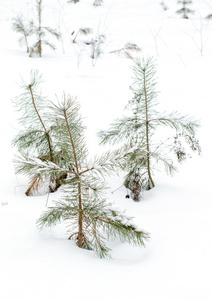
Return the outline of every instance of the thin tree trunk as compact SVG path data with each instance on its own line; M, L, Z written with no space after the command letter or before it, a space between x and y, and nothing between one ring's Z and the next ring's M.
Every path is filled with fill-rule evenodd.
M32 102L33 106L41 124L44 130L48 145L50 158L50 161L55 163L51 141L49 133L46 128L44 123L40 115L36 106L34 97L31 85L29 85L29 89L31 94ZM59 178L50 178L50 182L51 180L54 185L49 184L49 191L52 192L56 191L61 185L61 179L64 179L64 175ZM31 194L30 193L35 185L37 181L37 180L33 181L26 193L27 196Z
M38 33L39 37L38 46L38 51L41 58L42 55L42 46L41 35L41 31L42 27L41 24L41 20L42 4L42 0L39 1L38 12L39 24Z
M146 143L147 159L147 168L149 180L151 184L152 187L156 186L155 185L152 178L151 174L150 163L150 156L149 139L149 130L148 126L149 122L148 117L148 108L147 99L146 86L146 82L145 69L144 72L144 83L145 99L145 110L146 132Z
M27 49L27 53L29 53L29 49L28 40L26 35L24 35L26 45Z
M78 198L79 202L78 206L79 210L78 221L78 245L81 249L83 246L83 232L82 207L82 199L81 188L80 175L78 163L76 153L75 147L72 136L70 128L68 122L67 118L66 111L64 111L64 115L67 128L73 151L74 158L76 170L76 173L78 177Z
M39 56L42 57L42 42L40 39L38 42L38 48Z
M81 189L81 183L79 180L78 184L78 188L79 202L79 208L78 225L78 232L79 230L78 237L78 245L81 249L83 246L83 235L82 218L82 206Z
M40 121L45 132L46 134L47 132L46 128L39 113L36 106L34 97L32 89L32 87L33 86L29 85L29 88L32 100L33 105L37 115Z
M80 32L80 30L79 30L73 40L73 43L76 43L76 40Z
M40 115L38 111L36 106L34 97L31 85L29 85L29 88L31 95L33 106L40 121L40 123L41 123L45 133L49 148L50 160L50 161L54 162L53 156L53 152L51 143L49 133L46 129L46 128Z

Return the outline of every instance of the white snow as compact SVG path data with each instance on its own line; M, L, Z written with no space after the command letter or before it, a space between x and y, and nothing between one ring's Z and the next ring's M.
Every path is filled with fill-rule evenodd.
M0 300L54 300L58 299L115 300L139 299L146 300L212 300L212 294L212 230L212 207L211 174L212 163L211 114L212 22L203 18L212 12L211 0L196 0L192 7L196 11L189 20L185 20L175 13L179 6L175 0L163 1L170 9L163 11L159 0L105 0L101 7L93 7L93 0L82 0L76 4L67 4L67 0L44 0L44 25L59 28L63 34L63 43L53 40L57 47L55 53L44 47L43 58L29 58L24 48L18 45L18 34L11 30L12 19L21 13L30 18L35 16L35 0L0 0L0 75L1 89L0 132L1 141L0 216ZM172 178L167 177L162 170L155 175L156 187L152 190L144 193L142 201L137 203L125 198L126 192L122 187L112 194L122 183L122 178L109 178L109 200L122 210L126 210L127 214L135 217L134 222L141 228L149 232L152 238L145 248L136 248L116 241L108 243L112 250L112 260L102 260L95 256L93 252L79 249L72 241L67 240L66 226L62 224L50 230L38 231L35 224L41 213L45 210L46 196L26 197L27 178L15 175L12 161L17 151L11 148L11 141L19 128L17 121L17 114L10 100L20 93L19 84L22 76L28 82L31 69L38 69L43 75L42 94L55 101L55 93L60 98L63 92L77 97L81 105L81 110L87 130L87 141L91 155L101 153L104 149L98 145L97 130L106 129L114 119L123 115L123 110L132 95L129 88L132 82L131 60L108 53L123 46L128 42L137 43L142 49L140 56L153 55L157 62L157 69L160 110L169 112L175 110L193 116L201 121L201 126L198 136L202 150L202 157L195 156L179 167L179 172ZM106 36L106 42L102 45L104 53L99 57L93 67L90 57L90 50L88 46L81 48L71 43L71 33L81 27L92 27L93 33L92 38L101 33ZM50 194L49 204L58 198L60 193ZM80 40L88 41L89 37L78 36Z

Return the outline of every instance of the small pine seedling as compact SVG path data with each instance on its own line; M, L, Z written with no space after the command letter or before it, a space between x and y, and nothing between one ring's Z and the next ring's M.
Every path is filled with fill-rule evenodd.
M96 6L101 6L103 4L103 0L94 0L93 5Z
M27 51L28 54L30 50L28 39L34 32L34 28L33 21L31 21L25 24L24 19L23 21L23 16L17 16L17 17L13 19L12 28L14 31L22 35L20 39L19 40L20 45L23 45L21 44L25 43Z
M50 42L46 39L45 40L46 33L49 34L58 39L60 38L60 34L54 29L42 25L42 16L43 10L42 1L44 0L36 0L37 21L38 25L34 25L34 32L36 37L36 41L32 47L30 47L30 57L37 56L37 55L41 57L43 52L43 47L44 45L49 47L53 50L57 49L56 48L55 45Z
M195 11L190 9L186 6L192 4L192 1L188 0L179 0L178 3L178 4L182 4L182 8L177 11L176 13L182 15L182 18L186 19L190 18L188 16L188 14L193 14L194 12Z
M84 128L79 111L79 104L72 97L64 95L63 100L58 105L52 104L52 119L55 119L55 126L57 126L58 143L63 151L63 158L65 163L62 168L52 162L46 161L31 160L28 164L37 166L36 174L55 174L59 175L67 172L67 176L63 190L63 195L60 201L55 202L39 219L37 223L40 229L46 226L51 226L61 221L65 221L69 229L69 239L74 239L78 247L95 251L100 258L110 257L110 250L106 245L106 240L110 238L119 239L123 242L127 242L137 246L144 246L144 241L149 239L148 233L139 230L132 224L131 219L112 207L107 201L104 193L105 187L105 176L116 171L117 157L121 154L118 152L108 152L100 157L96 157L92 160L88 159L88 152L85 144L84 133Z
M160 3L160 4L163 10L165 11L169 10L168 9L167 5L163 2Z
M93 66L94 66L97 60L102 53L103 53L102 46L104 43L106 39L106 36L103 34L99 34L97 35L93 38L92 39L90 43L89 43L91 47L91 55L90 55L91 57Z
M195 138L196 131L199 126L198 122L187 116L182 116L177 112L173 112L169 114L165 113L161 113L156 110L158 104L157 99L158 92L155 90L156 82L155 76L156 74L156 67L153 59L151 57L141 62L139 59L134 60L133 70L134 76L134 81L131 87L134 95L132 100L129 101L127 108L129 111L129 115L116 120L108 131L100 131L99 136L102 144L110 143L111 144L124 144L127 150L124 156L120 157L123 169L127 172L124 184L126 188L130 189L132 198L136 201L140 201L142 188L149 190L155 186L152 173L161 162L165 167L166 171L171 175L176 169L170 156L170 151L174 152L178 158L178 162L183 154L180 154L179 145L177 150L176 143L174 145L167 143L172 139L170 138L162 142L157 140L157 130L164 126L173 129L177 136L185 137L185 141L190 145L193 151L201 152L198 142Z
M28 162L31 156L43 162L49 161L53 163L61 165L62 164L61 157L61 150L56 147L54 140L54 134L55 126L52 125L47 113L47 108L49 104L46 98L42 97L38 89L42 81L42 77L38 71L31 71L31 79L30 84L22 83L21 87L23 91L22 94L14 99L14 103L17 109L21 114L19 121L23 129L19 133L13 140L12 145L17 147L20 154L18 158L15 161L15 165L16 173L27 175L30 179L30 184L26 192L26 196L34 195L43 186L47 185L47 189L46 192L52 192L57 190L62 184L62 180L66 177L66 173L61 173L58 177L53 174L43 177L41 173L34 172L33 166L30 166Z

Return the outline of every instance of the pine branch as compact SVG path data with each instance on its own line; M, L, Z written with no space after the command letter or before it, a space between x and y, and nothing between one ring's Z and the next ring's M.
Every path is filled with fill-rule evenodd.
M92 33L94 31L92 29L88 27L86 28L87 27L83 27L79 29L75 36L73 40L73 43L76 43L76 40L79 34L85 35L85 36ZM74 32L73 33L74 35Z
M121 167L120 159L122 158L125 153L126 149L127 151L126 147L123 147L123 148L112 151L108 151L100 156L94 158L94 160L89 162L88 165L91 166L91 171L96 172L97 172L103 176L103 177L107 175L116 174Z
M30 147L32 146L33 148L35 144L36 145L38 146L40 144L40 140L43 135L46 133L41 130L36 130L32 129L34 130L24 131L20 132L13 140L12 142L12 146L17 146L19 150L25 149Z
M100 144L104 144L108 143L112 145L119 143L126 140L130 138L133 132L137 130L136 129L137 123L136 124L137 119L136 118L128 117L123 117L123 118L115 120L116 121L112 124L111 125L109 130L105 131L102 131L104 130L98 132L98 136L100 139Z
M164 114L163 117L157 118L159 119L151 120L150 122L156 123L159 125L169 126L170 127L174 129L178 132L184 132L195 136L197 130L200 126L199 122L188 116L183 116L181 115L177 112L172 112L171 114L167 115Z
M177 170L175 166L173 165L173 161L171 159L161 155L156 152L152 153L151 154L152 158L156 159L157 162L162 162L164 166L167 173L168 174L172 176Z
M56 30L49 27L46 27L46 26L42 28L45 30L53 36L57 38L58 39L60 39L60 35Z
M141 51L141 47L140 49L137 44L131 43L129 42L125 44L124 47L121 48L116 50L111 51L108 53L114 53L119 55L123 53L125 57L132 59L133 59L131 52L136 52L136 53Z
M19 174L28 175L28 176L33 178L34 175L39 175L44 177L42 178L49 178L49 176L57 175L58 177L65 173L70 173L68 174L76 175L77 174L73 171L64 169L64 168L59 167L56 163L49 161L51 160L42 160L38 158L32 157L27 156L29 155L23 154L21 155L17 155L15 160L14 161L16 173Z
M70 216L72 213L75 217L77 213L77 209L76 208L66 204L66 203L58 201L55 201L55 207L52 207L48 208L48 210L42 214L40 218L36 221L37 226L40 230L44 228L45 227L49 227L54 226L62 220L67 219L67 214Z
M43 40L42 43L43 45L47 46L53 50L55 51L56 50L56 46L52 43L46 40Z
M206 17L207 20L211 20L212 18L212 14L208 14Z

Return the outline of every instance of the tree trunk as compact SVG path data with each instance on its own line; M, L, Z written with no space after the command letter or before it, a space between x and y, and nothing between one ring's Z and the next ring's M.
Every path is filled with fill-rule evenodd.
M27 49L27 53L29 53L29 49L28 40L26 35L24 35L24 37Z
M42 45L41 34L42 28L41 21L42 5L42 0L40 0L38 10L39 25L38 32L39 38L38 45L38 49L39 55L41 58L42 54Z
M51 140L49 133L46 128L44 123L38 111L35 101L31 85L29 85L29 88L32 100L32 103L35 111L44 130L48 145L49 151L50 161L54 163L55 163L52 147ZM59 178L50 178L49 191L50 192L55 192L61 185L61 180L65 178L63 177L66 175L67 176L67 174L64 175L63 175ZM36 191L36 187L37 179L35 180L33 180L32 183L26 192L26 196L30 196L34 188ZM38 189L38 184L37 187Z
M150 156L149 139L149 131L148 124L149 126L148 113L147 95L146 90L146 82L145 69L144 72L144 82L145 100L145 115L146 121L145 119L146 129L146 142L147 160L147 164L148 180L148 184L147 189L150 189L154 187L155 185L152 178L151 174L150 161Z
M82 206L81 189L81 184L79 180L78 184L78 188L79 200L79 208L78 225L78 245L81 249L83 246L83 234L82 217Z
M78 218L78 245L81 249L83 246L83 227L82 208L82 194L81 185L79 168L76 153L74 142L72 136L72 135L68 122L66 112L64 109L64 115L66 123L67 129L68 129L69 137L71 142L74 158L76 170L76 173L78 177L78 201L79 199L78 207L79 211Z

